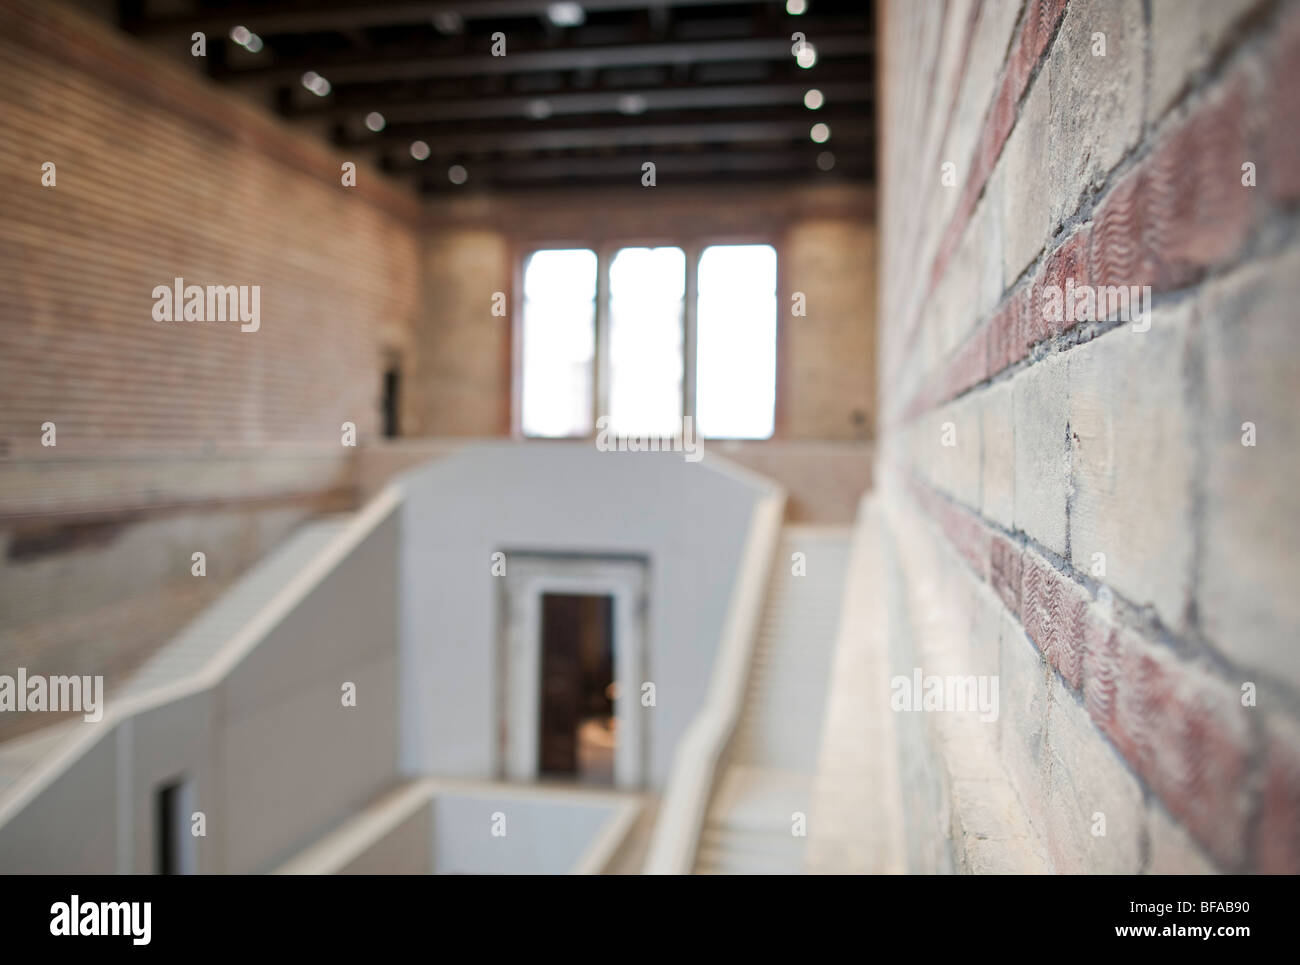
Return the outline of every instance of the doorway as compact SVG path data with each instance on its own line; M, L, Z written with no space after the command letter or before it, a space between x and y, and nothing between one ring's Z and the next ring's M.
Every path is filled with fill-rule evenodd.
M613 786L615 735L614 698L613 601L611 596L544 593L542 599L542 620L539 739L539 769L541 777L572 777L583 783Z
M624 558L547 556L507 553L508 569L503 584L502 642L497 705L500 729L499 770L509 781L552 779L635 789L643 783L645 738L639 694L647 673L644 648L646 611L644 561Z

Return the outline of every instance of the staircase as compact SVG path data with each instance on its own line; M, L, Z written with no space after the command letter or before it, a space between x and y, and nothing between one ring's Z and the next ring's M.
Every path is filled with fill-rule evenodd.
M212 605L200 614L176 637L147 661L124 687L119 696L137 696L186 678L202 669L225 644L246 625L280 592L341 532L352 517L348 514L335 514L307 522L262 559Z
M845 575L850 552L850 527L786 526L773 571L746 692L745 705L718 780L697 853L696 874L768 874L803 873L806 838L792 833L795 812L809 816L831 665L840 616ZM792 575L792 554L804 553L806 576Z

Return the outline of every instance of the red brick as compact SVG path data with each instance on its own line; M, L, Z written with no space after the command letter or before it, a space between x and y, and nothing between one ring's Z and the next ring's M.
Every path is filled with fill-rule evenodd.
M959 555L963 557L981 579L987 580L988 575L987 570L990 552L989 547L991 532L980 522L970 514L948 503L944 503L940 519L944 529Z
M944 383L940 391L940 399L945 401L958 395L985 378L986 354L985 343L987 336L984 326L979 326L959 349L944 375Z
M975 157L975 168L980 173L978 184L982 187L992 172L1016 121L1016 108L1023 88L1019 88L1009 71L1004 75L980 138Z
M1022 554L1020 547L1004 537L994 534L990 541L989 570L991 585L1011 613L1019 616L1021 604Z
M1265 144L1265 169L1258 172L1260 183L1267 185L1271 195L1279 201L1293 201L1300 197L1300 11L1293 10L1282 25L1269 61L1271 76L1268 86L1266 139Z
M1078 322L1066 320L1072 313L1065 304L1064 296L1067 290L1067 282L1071 282L1070 291L1089 284L1088 259L1089 252L1090 228L1086 226L1076 231L1053 251L1047 258L1042 269L1034 280L1032 288L1033 292L1030 309L1034 316L1034 333L1042 337L1055 336L1073 327ZM1059 320L1048 320L1046 310L1046 290L1049 286L1056 286L1062 294L1062 306Z
M1005 299L990 320L987 338L987 357L986 371L988 375L995 375L1003 369L1023 358L1027 349L1024 333L1025 322L1024 317L1028 311L1030 302L1027 287L1023 287Z
M1275 721L1268 729L1264 773L1264 784L1259 822L1256 829L1254 870L1267 873L1300 875L1300 735L1292 722Z
M1141 211L1140 202L1144 189L1144 171L1140 166L1120 180L1111 190L1097 212L1090 236L1089 275L1094 285L1101 286L1139 283L1144 274L1150 275L1141 262Z
M1048 661L1057 669L1072 688L1078 689L1082 681L1083 656L1088 630L1090 598L1086 590L1061 573L1035 552L1027 549L1022 560L1021 618L1026 632Z
M1251 189L1241 186L1241 165L1246 156L1245 135L1246 89L1244 78L1238 77L1224 84L1221 90L1161 141L1152 154L1115 186L1099 208L1091 235L1089 271L1093 285L1149 285L1156 290L1169 290L1190 283L1206 269L1226 260L1240 248L1250 223Z
M1101 731L1108 736L1119 746L1120 735L1116 719L1116 697L1120 675L1120 652L1119 629L1110 626L1092 639L1085 648L1083 660L1085 705L1091 718Z
M1132 631L1124 630L1108 636L1102 647L1111 649L1103 663L1112 673L1108 706L1098 699L1105 687L1085 687L1089 709L1101 729L1111 737L1122 754L1155 791L1171 814L1181 820L1196 839L1225 867L1237 867L1244 853L1249 802L1244 789L1251 749L1248 723L1235 690L1148 642ZM1096 653L1088 658L1090 671L1098 666Z
M1020 30L1008 59L1006 73L1007 83L1013 98L1013 103L1017 102L1027 86L1029 78L1038 62L1065 6L1064 0L1028 0Z
M950 260L957 248L975 207L975 200L983 184L981 180L977 185L973 175L967 181L960 199L952 217L945 230L936 252L935 258L930 271L929 287L933 291L943 278ZM919 329L918 319L913 319L914 327Z

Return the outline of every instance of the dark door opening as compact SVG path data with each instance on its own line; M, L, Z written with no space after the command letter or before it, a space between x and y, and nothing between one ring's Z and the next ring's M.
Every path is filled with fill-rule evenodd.
M396 438L400 435L399 415L400 372L394 364L385 371L383 381L382 413L383 421L383 434L385 438Z
M183 811L183 785L179 781L162 786L157 792L155 802L156 865L155 872L161 875L184 874L183 859L183 843L182 835L185 823Z
M615 742L613 640L613 598L606 595L546 594L542 595L542 628L540 680L539 763L540 776L574 778L585 783L613 785Z

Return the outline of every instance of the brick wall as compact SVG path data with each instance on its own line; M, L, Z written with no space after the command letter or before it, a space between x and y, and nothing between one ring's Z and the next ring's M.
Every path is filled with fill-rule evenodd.
M189 554L204 549L214 583L236 576L306 513L328 506L352 484L348 453L340 444L340 423L355 421L362 442L379 431L381 378L387 348L403 348L419 304L418 201L362 166L354 189L341 185L341 157L101 25L57 4L0 2L0 165L4 178L0 241L0 599L0 666L9 673L20 659L33 672L120 672L164 639L211 594L195 590ZM152 290L178 277L192 285L261 285L260 331L241 333L237 323L154 322ZM44 422L56 423L56 446L41 445ZM55 163L55 186L42 186L42 164Z
M1300 294L1300 138L1300 3L1260 0L989 1L945 4L887 3L881 14L880 479L898 515L918 511L955 566L945 596L969 600L972 586L1000 615L966 622L971 655L999 649L1004 713L993 737L1001 762L1057 870L1300 870L1300 614L1294 534L1300 521L1300 436L1295 415L1300 343L1293 309ZM1076 321L1053 314L1050 286L1151 286L1149 328L1113 313ZM1095 811L1106 812L1110 837L1095 837L1086 823ZM1245 422L1255 425L1256 446L1242 445Z

